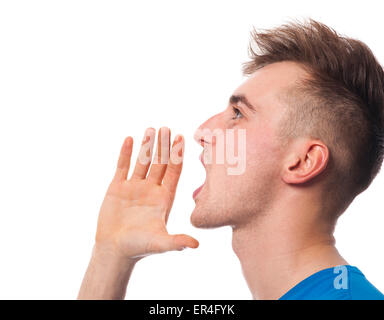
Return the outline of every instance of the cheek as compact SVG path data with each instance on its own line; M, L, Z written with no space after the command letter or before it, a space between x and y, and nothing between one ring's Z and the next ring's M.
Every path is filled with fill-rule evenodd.
M247 158L247 167L253 170L255 166L256 167L263 168L267 168L273 166L277 167L277 163L280 156L281 151L279 147L278 142L273 131L268 127L264 127L257 131L252 132L248 131L247 134L247 152L246 150Z
M245 159L239 160L239 141L236 133L232 144L234 151L225 143L226 147L222 150L219 145L215 145L212 149L212 164L209 169L208 178L208 184L216 190L232 190L238 188L238 183L248 183L261 175L265 175L270 176L272 171L278 170L278 161L280 158L280 149L274 133L271 127L258 125L257 130L253 128L246 128L246 137L243 149L244 149ZM217 152L222 155L224 163L218 163L216 156ZM234 157L228 164L227 151ZM230 168L237 168L238 174L231 172ZM244 163L245 169L243 170L240 168Z

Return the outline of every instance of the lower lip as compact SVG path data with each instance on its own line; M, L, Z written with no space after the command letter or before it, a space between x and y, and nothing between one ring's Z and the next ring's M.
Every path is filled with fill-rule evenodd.
M204 185L205 184L202 185L193 192L193 199L195 199L200 192Z

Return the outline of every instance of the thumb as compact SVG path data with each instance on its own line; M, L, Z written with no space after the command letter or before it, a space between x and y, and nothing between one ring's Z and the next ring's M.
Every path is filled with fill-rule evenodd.
M196 248L199 246L199 242L197 240L190 236L183 234L179 234L175 235L169 235L168 241L169 249L170 250L182 250L187 247L192 248Z

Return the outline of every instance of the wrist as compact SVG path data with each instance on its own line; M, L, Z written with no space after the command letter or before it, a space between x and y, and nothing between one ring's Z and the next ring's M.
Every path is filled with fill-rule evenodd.
M118 252L107 247L95 244L92 252L92 256L85 275L78 297L78 299L123 299L125 295L127 285L132 271L137 260L124 257L118 254Z
M117 250L115 246L97 243L95 243L93 247L91 260L95 263L101 265L108 265L113 266L120 269L128 268L129 269L135 265L140 259L138 258L127 257L122 254Z

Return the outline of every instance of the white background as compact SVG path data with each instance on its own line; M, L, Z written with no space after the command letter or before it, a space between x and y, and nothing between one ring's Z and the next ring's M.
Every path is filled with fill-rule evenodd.
M312 17L330 25L341 33L361 39L369 45L382 64L384 49L382 37L384 23L378 1L108 1L14 1L0 1L0 277L0 299L72 299L76 296L91 253L99 208L114 170L120 146L125 136L132 135L137 142L146 127L169 126L174 134L181 133L186 137L186 159L176 198L169 222L169 233L188 233L200 240L200 249L148 257L138 263L133 273L127 295L128 299L251 299L250 294L242 275L240 266L231 248L231 230L227 228L212 230L198 230L190 225L189 218L194 206L191 192L204 181L204 171L198 159L201 149L192 139L194 130L209 117L225 108L228 97L244 79L241 74L241 63L247 60L249 33L252 27L269 28L296 18ZM383 227L384 223L383 203L384 175L382 171L369 189L357 198L337 224L336 237L339 250L350 263L359 267L380 290L384 291Z

